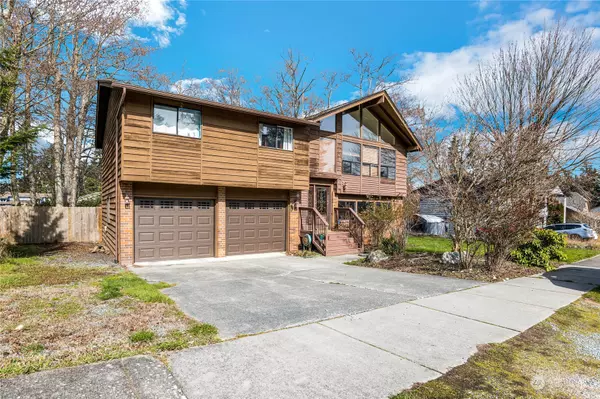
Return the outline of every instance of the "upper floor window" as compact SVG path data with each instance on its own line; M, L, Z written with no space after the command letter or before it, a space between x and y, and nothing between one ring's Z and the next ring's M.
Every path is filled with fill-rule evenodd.
M343 134L348 136L360 138L360 109L356 107L356 109L349 111L344 112L342 116L342 130Z
M379 120L367 109L362 109L362 138L366 140L374 141L378 141L379 135L378 130L379 132Z
M388 143L392 145L395 145L395 136L387 129L383 123L380 123L380 132L381 138L383 141Z
M336 115L334 114L329 116L321 121L320 128L320 130L330 132L336 132Z
M360 176L361 170L361 145L356 143L348 142L344 141L342 148L343 152L342 163L342 172L345 174L349 174L353 175Z
M394 150L386 149L381 149L381 160L380 175L382 178L386 178L391 180L395 180L396 176L396 153Z
M293 148L293 130L292 128L266 124L259 124L259 140L260 146L282 149L291 151Z
M153 131L157 133L163 133L188 137L201 138L201 126L202 124L201 111L197 110L161 105L155 104L153 114Z
M362 175L365 176L375 177L379 176L379 149L375 147L365 146L363 147L362 162Z
M327 173L335 173L335 164L336 144L336 140L328 138L322 137L321 136L319 144L319 171Z

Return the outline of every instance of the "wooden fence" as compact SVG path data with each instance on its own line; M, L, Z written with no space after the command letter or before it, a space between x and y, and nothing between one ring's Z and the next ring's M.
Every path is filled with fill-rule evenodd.
M101 238L101 207L37 207L23 206L19 207L3 206L0 209L0 237L8 236L13 238L17 243L30 244L36 244L60 242L99 242Z

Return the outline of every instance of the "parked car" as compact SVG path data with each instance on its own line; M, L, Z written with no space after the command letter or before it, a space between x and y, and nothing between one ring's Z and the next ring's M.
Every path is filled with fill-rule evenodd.
M562 224L555 224L546 226L545 229L553 230L559 233L567 234L570 238L593 239L597 239L598 237L597 233L588 225L584 223L566 223Z

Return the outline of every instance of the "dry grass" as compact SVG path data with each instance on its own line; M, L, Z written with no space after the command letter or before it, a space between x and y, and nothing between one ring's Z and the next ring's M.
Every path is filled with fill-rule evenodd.
M485 345L463 365L456 367L438 379L422 384L417 384L411 389L392 397L392 399L455 399L464 398L497 399L529 398L534 399L557 398L573 398L590 399L600 397L600 306L595 297L588 296L560 310L550 318L519 335L501 344Z
M166 351L218 342L217 330L212 326L199 323L183 314L159 289L169 286L163 283L151 284L130 273L117 273L118 268L79 266L60 266L35 257L8 259L0 263L0 378L52 368L70 366L139 354L156 354Z

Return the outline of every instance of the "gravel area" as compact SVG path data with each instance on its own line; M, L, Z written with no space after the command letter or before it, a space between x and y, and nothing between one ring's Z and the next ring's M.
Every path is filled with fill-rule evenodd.
M11 251L17 256L38 256L45 264L62 266L69 265L81 267L120 267L115 262L113 255L102 252L91 253L98 245L94 243L55 243L57 244L33 245L19 245Z
M576 346L579 353L593 357L596 359L600 360L600 333L595 333L588 335L581 334L573 332L569 334L569 337L573 342ZM600 384L600 380L598 383Z

